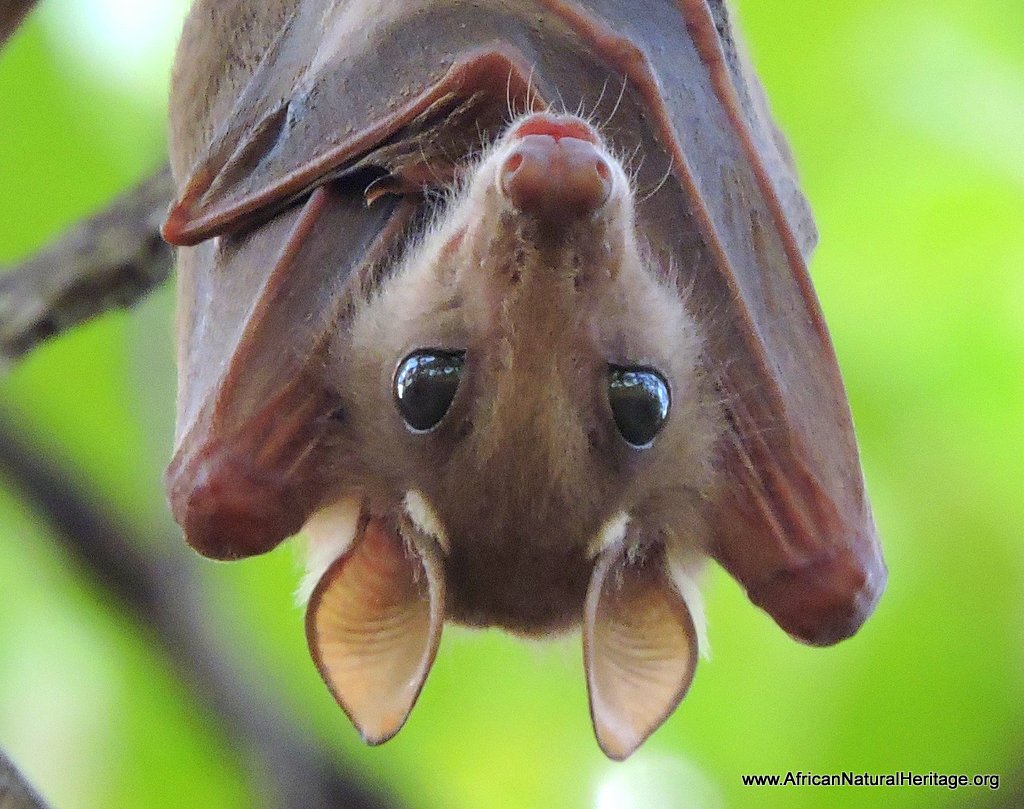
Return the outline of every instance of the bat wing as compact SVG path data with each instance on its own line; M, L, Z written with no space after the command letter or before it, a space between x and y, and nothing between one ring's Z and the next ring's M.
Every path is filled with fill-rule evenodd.
M328 7L316 3L272 4L281 25L247 75L232 107L223 105L224 90L216 80L206 88L218 93L191 130L207 133L198 146L183 137L173 164L193 163L179 178L179 195L164 226L165 239L179 246L179 394L177 447L166 477L172 509L194 548L215 558L237 558L265 552L300 528L330 489L321 460L339 404L319 373L328 340L346 324L353 308L400 255L400 247L425 214L421 188L451 182L455 157L462 158L499 130L511 98L526 98L529 70L519 54L498 37L505 17L493 8L475 25L451 26L450 11L420 3L394 3L377 10L359 1ZM195 72L227 70L247 57L213 53ZM386 188L416 191L405 200L391 195L367 204L383 178ZM451 40L423 40L430 27L451 31ZM185 101L177 117L197 114ZM232 6L212 11L214 20Z
M319 371L326 342L351 303L352 289L380 270L394 229L401 230L412 214L407 207L387 200L367 211L361 197L330 187L318 188L305 202L242 236L226 235L186 251L179 258L179 293L192 304L180 321L178 445L167 474L170 502L190 544L203 553L216 558L235 558L264 552L297 531L317 506L329 481L320 478L320 449L330 436L340 402ZM310 238L316 232L331 234L327 238Z
M650 242L675 272L707 334L710 365L724 403L726 422L719 481L708 508L708 550L744 585L750 598L796 638L814 644L831 644L854 633L871 612L885 585L886 572L865 490L849 408L832 345L805 265L817 237L784 140L772 123L761 88L733 39L726 9L721 0L684 0L646 5L644 13L597 1L586 4L596 13L578 29L634 87L638 109L631 111L628 96L618 108L621 125L639 127L644 154L666 156L670 177L641 209L641 224Z
M725 9L720 0L620 3L613 0L512 2L396 2L377 7L353 0L342 4L293 3L230 110L207 126L209 133L165 226L167 240L184 246L180 282L189 306L182 318L179 447L168 474L172 504L193 545L214 556L239 556L264 551L300 527L329 484L316 479L316 454L329 438L333 401L316 374L322 346L344 323L354 298L381 274L423 205L416 196L365 205L362 197L373 178L388 175L413 188L449 179L454 164L499 129L508 104L521 109L534 97L570 107L581 101L620 153L645 156L635 172L644 198L637 219L656 257L675 273L708 337L709 363L724 402L727 425L717 486L709 501L706 546L783 628L809 643L830 643L852 634L872 610L886 577L865 492L848 406L833 351L805 265L817 237L784 142L771 121L761 89L732 38Z

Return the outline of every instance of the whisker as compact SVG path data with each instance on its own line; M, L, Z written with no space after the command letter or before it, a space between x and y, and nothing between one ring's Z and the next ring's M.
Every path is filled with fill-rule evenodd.
M524 110L524 114L531 112L534 108L538 96L534 96L535 89L533 86L533 77L536 65L532 63L528 77L526 95L526 106Z
M597 112L602 102L608 86L608 78L607 76L603 83L601 91L590 112L586 118L589 123L595 120Z
M667 168L661 179L652 190L639 199L637 203L638 205L644 203L660 191L671 175L673 170L673 163L671 157L670 159Z
M511 89L512 71L510 68L506 83L506 92L505 94L506 104L509 120L512 120L516 117L512 106ZM479 129L479 123L478 125L478 131Z
M616 114L622 102L628 81L628 78L624 73L621 87L618 96L614 105L608 116L606 124L610 124L612 119Z

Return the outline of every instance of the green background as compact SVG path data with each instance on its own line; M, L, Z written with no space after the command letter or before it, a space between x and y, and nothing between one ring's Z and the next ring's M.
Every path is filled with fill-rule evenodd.
M325 691L309 659L294 593L299 556L288 544L265 557L227 566L195 559L205 590L192 595L225 642L225 654L260 679L302 725L412 807L616 807L1008 806L1024 772L1024 342L1024 5L1018 0L883 0L744 2L738 3L742 26L779 120L790 138L822 235L812 270L848 386L870 490L891 576L877 612L854 639L824 651L795 644L718 568L709 573L706 591L713 659L702 663L690 695L666 725L624 766L605 761L592 738L577 642L522 644L493 633L446 632L436 666L406 729L384 748L366 749ZM0 490L0 743L58 809L94 807L242 807L259 804L217 723L196 707L144 630L64 557L19 498ZM100 65L61 2L34 16L0 57L0 264L24 257L160 163L164 147L163 98L169 57L167 29L127 63ZM172 291L164 289L131 314L112 313L40 349L0 380L0 406L15 413L35 442L66 459L156 544L172 538L159 481L171 441L173 410ZM748 788L740 785L741 772L1001 772L1003 789Z

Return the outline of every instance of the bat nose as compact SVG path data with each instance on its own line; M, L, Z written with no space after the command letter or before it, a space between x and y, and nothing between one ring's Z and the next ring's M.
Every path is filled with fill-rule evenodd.
M515 208L523 212L537 215L553 222L573 220L599 210L609 198L612 184L612 170L596 143L591 130L582 122L573 121L563 125L550 125L548 121L531 127L531 119L514 133L517 143L500 168L500 188Z

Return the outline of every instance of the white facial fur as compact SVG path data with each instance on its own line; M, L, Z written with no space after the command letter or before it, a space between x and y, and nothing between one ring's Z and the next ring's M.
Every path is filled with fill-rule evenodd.
M341 500L317 512L306 523L303 530L307 540L305 565L306 571L296 594L296 600L301 605L306 605L318 582L333 562L346 553L355 539L362 506L358 498L350 497Z

